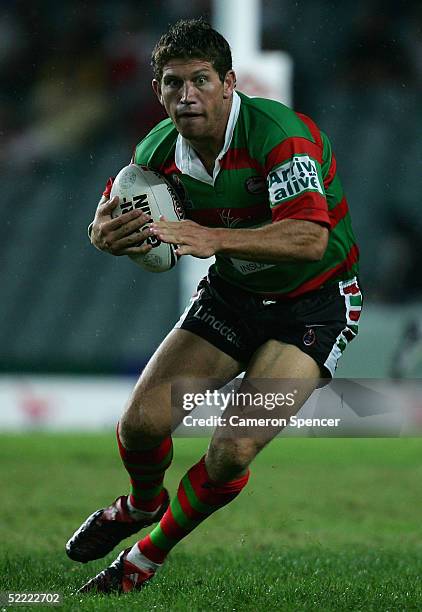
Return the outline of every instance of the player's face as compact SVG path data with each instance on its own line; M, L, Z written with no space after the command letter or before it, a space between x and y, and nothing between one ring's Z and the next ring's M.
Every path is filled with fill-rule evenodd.
M197 59L188 60L180 59L175 59L168 62L164 67L161 82L153 80L153 88L179 132L185 138L195 140L202 140L215 137L224 133L230 108L231 97L235 86L235 76L233 71L229 71L223 83L210 62Z

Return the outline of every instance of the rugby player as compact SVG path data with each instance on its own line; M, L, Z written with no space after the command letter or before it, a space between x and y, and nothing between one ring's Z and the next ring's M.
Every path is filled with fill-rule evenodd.
M134 162L152 167L167 176L182 194L187 220L178 222L158 221L142 232L143 242L153 233L163 241L178 245L178 254L204 258L216 255L216 261L178 322L159 347L142 373L117 427L118 448L131 482L131 492L91 515L66 543L68 557L82 563L105 556L122 540L150 525L158 524L132 546L123 551L111 565L80 588L80 592L125 592L141 588L155 573L173 547L216 510L231 502L248 483L250 462L275 434L272 429L258 436L240 436L217 427L205 455L188 470L171 502L162 481L172 458L170 387L177 378L201 379L211 377L226 383L245 370L242 386L255 379L302 379L291 415L297 412L322 379L330 379L347 344L356 336L362 300L357 278L358 254L347 205L328 138L311 119L273 100L249 97L237 91L229 43L203 20L182 20L170 28L160 39L152 52L153 89L168 115L135 147ZM112 220L111 213L119 200L110 198L110 180L89 229L94 247L117 256L148 252L150 245L140 243L139 231L150 218L136 210ZM224 326L210 323L224 320Z

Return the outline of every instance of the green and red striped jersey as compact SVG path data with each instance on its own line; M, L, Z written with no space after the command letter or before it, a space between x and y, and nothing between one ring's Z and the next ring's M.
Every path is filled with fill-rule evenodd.
M236 92L227 128L225 147L217 160L213 177L207 174L187 142L181 137L170 119L161 122L135 147L134 162L152 167L167 176L181 195L187 218L209 227L253 228L285 219L300 219L314 221L330 228L328 247L322 260L314 262L259 263L217 254L215 266L219 275L233 285L267 296L294 297L335 281L349 279L356 275L358 267L358 250L352 229L348 206L336 168L336 162L328 138L311 119L276 101L259 98L251 98ZM192 160L186 158L187 154L193 156Z

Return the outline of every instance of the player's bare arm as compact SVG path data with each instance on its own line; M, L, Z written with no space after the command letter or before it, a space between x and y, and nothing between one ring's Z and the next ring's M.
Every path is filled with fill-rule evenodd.
M326 227L311 221L292 219L287 219L254 229L207 228L192 221L171 222L164 219L151 224L151 231L162 241L180 245L177 251L178 255L191 255L201 258L211 257L217 253L247 259L251 261L263 262L318 261L323 257L327 246L329 233Z
M120 199L116 196L110 200L104 195L99 202L90 232L91 243L98 249L116 256L146 253L151 249L151 246L143 243L150 234L149 228L141 232L141 229L151 218L141 211L135 210L125 213L116 218L112 218L112 212L117 206Z

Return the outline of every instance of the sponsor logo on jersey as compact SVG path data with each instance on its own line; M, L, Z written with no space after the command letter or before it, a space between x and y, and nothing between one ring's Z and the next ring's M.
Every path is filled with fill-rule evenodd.
M323 195L324 194L318 174L316 162L307 155L296 156L273 171L269 173L267 180L270 199L273 204L277 204L285 200L307 191L316 191Z
M233 266L235 267L237 271L241 273L242 275L246 275L264 270L270 268L274 267L275 264L268 264L257 262L253 262L245 260L234 258L230 258Z
M305 333L303 337L303 344L308 347L313 345L315 343L316 339L316 335L314 329L310 328L305 332Z
M212 313L210 308L205 308L201 305L198 309L194 314L194 318L200 320L209 325L212 329L216 331L229 342L240 348L241 346L240 340L238 335L233 329L224 319L222 320L217 319Z
M248 192L254 195L257 194L261 194L265 193L267 188L265 179L261 176L253 176L246 179L245 183L245 187Z

